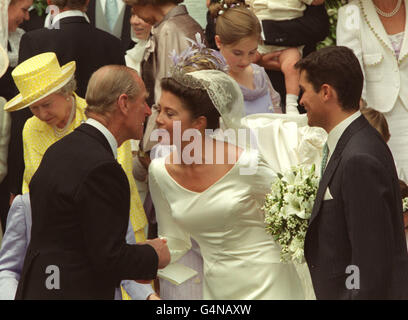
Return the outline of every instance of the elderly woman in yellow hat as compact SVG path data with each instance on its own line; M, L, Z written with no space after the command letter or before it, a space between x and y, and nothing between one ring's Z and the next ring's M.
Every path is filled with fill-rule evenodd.
M23 139L25 168L22 187L23 193L28 192L31 179L37 169L46 150L54 143L72 131L87 119L85 113L86 101L74 93L76 83L74 78L75 62L70 62L61 67L54 52L47 52L33 57L18 65L12 72L13 79L20 93L15 97L6 103L4 109L10 112L29 107L34 116L27 121L23 130ZM132 173L132 156L129 140L118 149L118 161L122 166L128 178L131 192L130 219L137 242L145 241L144 228L147 223L145 214Z

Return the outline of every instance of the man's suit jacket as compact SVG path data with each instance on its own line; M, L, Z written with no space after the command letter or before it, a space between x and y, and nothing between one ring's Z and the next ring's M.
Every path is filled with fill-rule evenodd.
M96 70L105 65L114 64L125 65L124 56L120 48L120 40L103 31L93 27L82 17L66 17L59 21L60 29L50 29L44 28L31 31L24 34L21 41L19 55L19 63L20 63L31 57L44 52L55 52L61 66L71 61L76 61L76 70L75 75L77 83L77 88L76 93L81 97L85 97L86 90L89 79ZM23 149L22 140L22 131L26 120L33 115L28 107L10 114L12 119L8 161L9 165L9 188L10 192L17 194L21 193L21 189L24 169Z
M106 32L95 28L86 21L84 17L77 16L62 18L59 22L59 29L52 29L42 28L25 33L22 38L20 46L19 59L20 63L35 55L46 52L55 52L57 56L59 63L63 65L73 60L76 61L76 70L75 74L78 88L75 92L81 97L85 97L86 90L89 79L93 72L105 65L114 64L125 65L124 54L121 50L120 40Z
M124 53L129 49L133 47L134 43L131 38L131 28L130 24L131 12L131 7L128 5L126 5L123 17L122 24L122 29L120 37L122 50ZM96 11L97 0L90 0L89 3L87 12L86 12L91 22L92 26L97 27L96 18L97 9Z
M31 240L25 259L21 277L15 299L113 299L115 289L123 279L140 279L148 280L156 278L159 257L150 245L128 245L125 238L129 220L130 192L128 180L123 170L114 158L109 143L100 131L87 124L83 124L73 132L51 146L46 152L39 168L30 183L30 197L32 209L32 221ZM50 289L46 285L50 273L47 266L56 266L59 270L59 289Z
M377 131L373 129L364 117L362 115L350 124L340 138L327 166L319 186L305 241L305 256L310 272L317 299L408 299L408 256L403 224L402 207L399 184L393 159L390 150ZM351 290L346 287L346 283L358 285L360 289ZM328 187L333 199L323 200ZM347 266L357 266L359 273L354 269Z
M372 1L360 1L354 0L339 9L337 29L337 45L346 46L353 50L359 61L363 71L365 82L362 97L367 103L372 108L383 113L391 111L399 97L405 107L408 104L408 23L405 23L404 39L398 59L396 58L393 46L376 11ZM408 6L405 6L405 14L408 15Z

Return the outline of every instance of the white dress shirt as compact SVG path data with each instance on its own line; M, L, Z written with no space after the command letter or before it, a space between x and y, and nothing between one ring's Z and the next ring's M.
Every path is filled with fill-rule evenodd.
M107 140L112 150L115 159L117 159L117 151L118 145L116 139L113 135L105 126L95 119L90 118L84 123L86 123L94 127L100 131L104 136Z
M53 15L49 12L46 18L44 23L44 27L51 29L57 29L59 28L58 21L64 18L69 17L84 17L89 24L91 22L86 14L86 13L79 10L69 10Z
M353 114L345 119L332 129L328 135L327 142L328 148L329 150L327 163L328 163L333 153L340 138L349 125L361 115L361 111L358 111Z

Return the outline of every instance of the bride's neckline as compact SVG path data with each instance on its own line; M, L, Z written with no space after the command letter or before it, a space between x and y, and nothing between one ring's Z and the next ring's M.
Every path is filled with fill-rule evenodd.
M223 175L213 183L210 185L205 189L201 191L195 191L187 188L182 185L175 179L173 177L168 170L166 166L166 161L167 157L163 157L162 159L164 170L167 175L170 179L172 181L180 188L190 193L192 193L198 195L205 193L223 180L235 169L243 157L244 153L248 150L244 149L240 149L239 153L240 151L239 157L237 160L229 170Z

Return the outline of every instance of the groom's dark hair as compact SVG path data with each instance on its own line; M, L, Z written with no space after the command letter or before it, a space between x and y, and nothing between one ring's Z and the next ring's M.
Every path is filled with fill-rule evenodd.
M323 84L327 84L333 87L337 94L339 102L344 110L358 110L364 82L363 73L359 61L351 49L343 46L330 46L314 52L310 54L296 63L295 67L301 71L306 71L306 78L313 86L315 92L319 92Z

